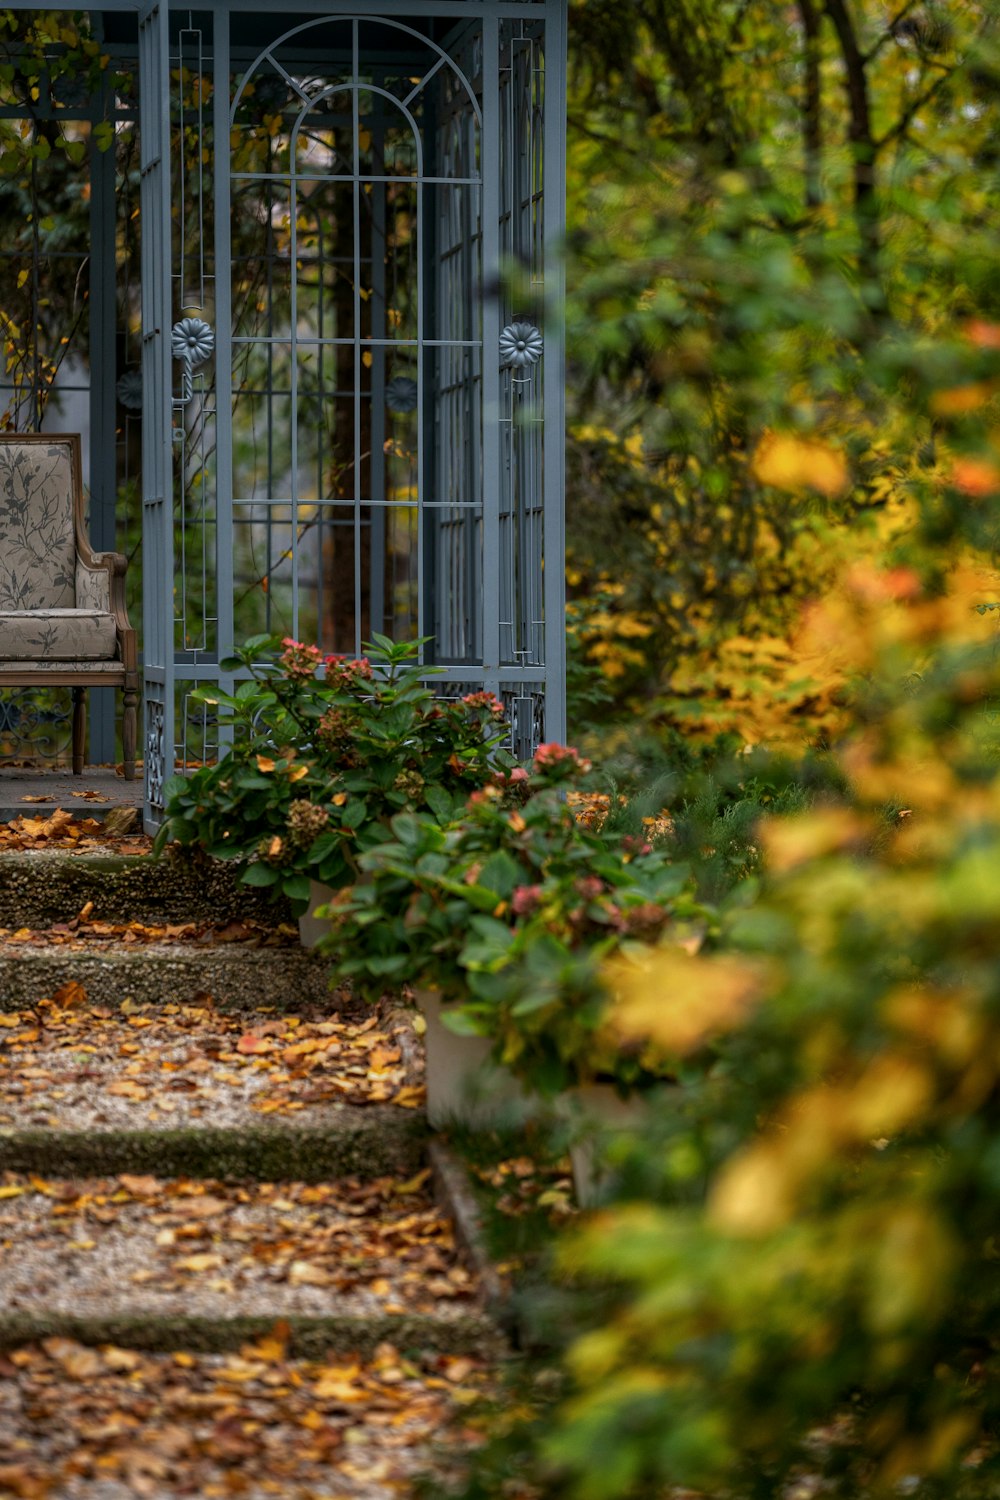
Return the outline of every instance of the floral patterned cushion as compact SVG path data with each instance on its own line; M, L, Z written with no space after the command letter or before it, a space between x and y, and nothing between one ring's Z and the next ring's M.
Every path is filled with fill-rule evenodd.
M71 608L76 604L76 548L73 515L73 496L70 446L64 443L14 443L0 444L0 610Z
M33 678L42 676L47 673L62 674L77 672L85 674L91 685L104 685L97 679L103 679L103 683L111 686L124 684L125 670L121 659L101 661L79 660L64 661L60 660L34 661L30 662L5 661L0 657L0 686L4 684L5 677L30 672Z
M30 611L0 610L0 661L71 660L105 660L114 658L118 644L114 615L90 610L62 609L41 609Z
M110 612L111 607L109 574L105 568L91 568L78 557L76 566L75 605L80 609Z

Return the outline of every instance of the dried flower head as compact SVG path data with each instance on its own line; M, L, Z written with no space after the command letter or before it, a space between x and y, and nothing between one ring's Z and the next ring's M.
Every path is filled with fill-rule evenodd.
M292 803L288 812L286 823L291 843L298 849L308 848L329 825L329 814L326 809L305 799L301 799Z
M410 799L415 800L422 794L425 784L424 778L417 770L405 769L396 776L393 785L393 789L403 793Z

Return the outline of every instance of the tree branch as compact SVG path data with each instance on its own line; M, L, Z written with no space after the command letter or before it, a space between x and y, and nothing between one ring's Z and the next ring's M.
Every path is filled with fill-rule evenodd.
M852 150L855 216L860 237L859 269L869 285L869 296L875 296L877 308L884 311L885 300L880 273L880 228L876 195L875 148L871 125L871 113L865 60L861 53L852 19L845 0L824 0L825 11L836 33L844 66L846 90L850 117L849 138Z
M889 23L887 28L864 56L863 60L866 65L871 62L888 43L896 39L896 33L897 29L906 16L920 4L922 0L907 0Z
M874 143L874 149L877 153L908 130L909 126L923 107L932 100L942 85L950 79L958 69L959 63L943 68L942 72L929 87L911 101L895 125Z
M807 207L816 208L821 202L822 110L820 19L813 0L797 0L804 39L805 94L802 122L805 177L805 195Z

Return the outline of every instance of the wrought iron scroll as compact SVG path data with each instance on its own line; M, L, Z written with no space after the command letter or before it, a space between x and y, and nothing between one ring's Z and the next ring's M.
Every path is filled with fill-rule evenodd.
M69 689L41 687L28 692L25 688L0 692L0 757L33 761L41 759L52 762L67 759L71 746L71 709Z

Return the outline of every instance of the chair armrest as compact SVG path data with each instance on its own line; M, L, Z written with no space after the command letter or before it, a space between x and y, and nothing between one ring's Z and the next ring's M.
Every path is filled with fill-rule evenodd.
M115 615L120 657L128 671L135 671L137 658L135 631L128 618L125 594L125 580L127 561L124 555L116 552L94 553L88 546L85 550L78 548L76 567L76 602L78 608L96 609Z

